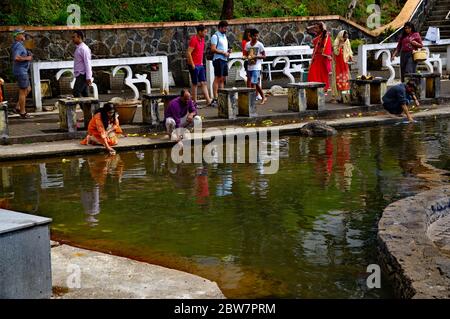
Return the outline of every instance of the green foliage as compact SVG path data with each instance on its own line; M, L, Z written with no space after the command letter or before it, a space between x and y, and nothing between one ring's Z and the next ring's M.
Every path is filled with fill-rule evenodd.
M302 3L295 7L293 8L292 13L293 16L308 16L309 14L309 12L307 6Z
M188 1L180 0L117 0L113 1L104 0L3 0L0 15L0 25L65 25L69 14L67 10L68 5L75 3L81 7L81 24L103 24L145 22L218 20L220 16L223 0L192 0ZM345 16L349 0L242 0L234 2L234 13L236 18L255 17L277 17L319 15L335 14ZM389 22L400 11L401 3L394 2L387 0L381 0L382 8L382 15L381 20L383 24ZM369 15L366 11L368 5L374 2L374 0L359 0L352 19L364 26Z
M351 48L354 53L357 53L358 49L359 46L365 44L365 41L362 39L352 39L351 41L350 39Z

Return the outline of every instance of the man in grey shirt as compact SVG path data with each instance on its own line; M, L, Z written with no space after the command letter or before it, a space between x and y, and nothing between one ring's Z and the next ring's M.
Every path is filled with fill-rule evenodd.
M25 107L27 95L30 93L31 89L29 77L28 72L32 58L32 54L28 51L26 49L23 44L25 40L25 31L21 29L18 29L13 32L13 36L15 40L11 48L13 65L13 73L18 82L19 90L19 96L17 105L14 111L19 114L21 118L25 119L31 117L26 111Z

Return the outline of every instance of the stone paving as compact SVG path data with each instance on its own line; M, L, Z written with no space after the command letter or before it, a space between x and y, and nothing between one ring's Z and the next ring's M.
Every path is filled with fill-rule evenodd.
M278 119L309 120L313 117L322 117L331 118L336 117L355 116L360 113L367 114L371 113L367 107L330 103L331 95L327 96L325 109L319 112L315 111L308 111L300 113L290 112L287 107L287 95L269 96L268 102L264 105L260 105L257 101L257 110L258 116L254 118L240 117L236 120L232 121L218 118L218 108L205 107L200 109L199 113L204 119L204 127L242 124L269 119ZM83 128L76 134L70 136L59 129L59 117L57 111L47 112L35 113L34 118L25 120L20 119L18 115L13 115L9 117L9 122L11 143L26 143L42 141L62 140L73 138L81 138L85 133ZM132 125L123 125L124 132L131 133L156 132L161 131L161 127L157 128L147 125L142 125L142 113L139 107ZM450 104L450 80L443 80L441 89L442 95L449 97L443 104ZM428 109L432 108L435 101L423 101L423 109ZM100 101L107 101L113 97L113 95L99 95ZM382 109L380 105L370 107L370 111L378 111ZM46 100L45 105L54 105L56 99ZM83 127L81 110L78 114L79 125ZM161 104L159 108L161 118L163 118L163 107ZM177 93L178 89L172 89L171 93Z
M202 298L224 299L225 297L215 282L184 272L108 254L87 250L66 245L59 245L52 243L51 255L52 269L53 299L121 299L125 298L140 299L195 299ZM75 280L74 274L80 274Z

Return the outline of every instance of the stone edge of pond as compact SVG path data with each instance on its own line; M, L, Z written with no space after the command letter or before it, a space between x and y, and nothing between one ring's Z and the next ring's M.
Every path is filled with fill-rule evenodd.
M0 162L16 160L21 160L79 155L105 153L104 147L88 146L83 146L79 144L79 140L63 140L65 141L45 142L26 144L0 145ZM359 128L393 124L400 122L402 118L381 115L371 116L355 117L323 120L328 124L336 129L342 129ZM141 137L130 137L121 141L120 145L114 147L118 151L126 151L172 147L176 143L165 139L152 139ZM255 129L265 131L278 130L280 134L299 134L299 129L309 122L302 122L277 126L261 127L254 127L249 129ZM437 119L450 117L450 106L446 106L419 112L414 115L419 120L432 118ZM245 132L248 128L240 126ZM215 127L219 129L224 129L228 127ZM227 126L231 128L237 128L237 126Z
M57 243L52 240L51 247L53 299L153 299L226 299L217 283L193 274L188 273L122 257Z
M429 299L441 298L446 299L450 298L450 256L443 254L427 235L428 228L440 218L450 216L450 186L442 186L395 202L386 207L378 224L378 245L380 265L392 284L397 298ZM444 209L436 209L437 206Z

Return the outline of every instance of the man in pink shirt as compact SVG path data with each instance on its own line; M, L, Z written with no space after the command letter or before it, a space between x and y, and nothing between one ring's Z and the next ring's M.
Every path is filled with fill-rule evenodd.
M77 46L74 55L74 75L76 79L75 84L73 89L73 93L74 97L81 97L79 96L88 97L88 88L92 83L91 49L83 42L84 36L82 31L77 30L73 32L72 39L73 43Z
M205 45L205 37L207 33L207 30L204 25L199 25L196 29L198 33L190 38L189 45L187 52L187 61L192 83L192 98L195 104L197 104L197 87L200 86L205 97L208 106L211 102L206 83L206 72L205 67L203 64L203 57Z

